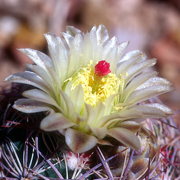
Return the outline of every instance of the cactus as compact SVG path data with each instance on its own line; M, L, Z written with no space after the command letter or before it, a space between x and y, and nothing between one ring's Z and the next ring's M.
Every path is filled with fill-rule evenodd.
M147 60L147 56L139 50L129 52L123 56L123 51L129 43L118 43L116 37L110 38L104 25L92 28L90 32L84 33L73 27L67 27L67 31L61 37L51 34L45 34L48 44L50 57L38 51L30 49L20 49L34 61L35 65L29 64L27 71L14 74L7 77L6 81L22 84L12 84L12 88L1 90L0 119L0 128L1 132L0 145L0 177L8 179L62 179L108 179L132 180L161 179L165 177L171 179L178 178L178 170L179 154L178 150L179 132L171 116L172 112L169 108L161 103L159 99L154 97L172 90L170 82L165 79L157 77L157 73L150 68L156 63L155 59Z

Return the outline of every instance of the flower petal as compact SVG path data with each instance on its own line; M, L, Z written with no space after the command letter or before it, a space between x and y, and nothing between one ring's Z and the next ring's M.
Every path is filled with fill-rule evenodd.
M78 153L82 153L87 151L93 148L97 143L97 139L93 136L88 135L76 130L72 129L67 129L65 133L65 139L66 143L72 151Z
M65 113L68 117L69 118L73 120L74 122L77 118L77 114L74 109L75 109L74 106L74 105L71 100L69 96L61 90L59 91L61 92L59 92L61 96L61 107L63 107L63 110L66 111Z
M128 105L138 103L144 101L148 99L159 95L170 91L173 89L168 85L158 85L156 86L152 86L145 88L134 91L125 101Z
M159 118L158 117L160 118L165 117L169 115L172 115L172 113L171 109L170 109L166 106L162 104L154 103L150 104L147 104L138 106L138 109L142 111L143 112L143 116L149 115L147 116L150 117L151 115L152 119L154 117L155 119L155 117Z
M130 66L126 72L123 72L127 74L126 79L127 84L130 80L140 73L144 71L148 68L155 65L156 63L156 59L152 59L148 60L145 61L141 62L140 62L132 66Z
M66 32L72 36L75 36L77 34L81 34L82 32L78 29L72 26L67 26L66 28Z
M53 78L52 74L50 74L44 70L44 69L39 66L31 64L27 64L27 70L28 68L31 72L32 71L36 74L42 79L48 83L48 86L51 86L54 87L52 86Z
M107 130L105 127L100 128L102 127L95 128L97 127L92 127L91 129L93 133L98 139L102 139L106 136Z
M103 58L104 58L108 57L111 53L111 52L117 43L117 38L116 37L112 37L109 41L108 40L104 47L104 54L103 52L104 56Z
M68 33L62 33L63 36L68 46L70 47L72 42L74 38L75 37L73 37Z
M126 120L136 119L141 118L139 119L152 118L160 118L165 117L172 114L172 111L167 107L161 104L155 103L151 104L138 105L134 106L128 109L122 110L121 112L112 114L113 115L106 116L103 118L102 123L105 127L108 127L118 123L118 125Z
M107 30L104 25L100 25L100 27L99 25L96 32L97 40L98 45L99 44L103 44L105 42L109 39L109 35Z
M38 76L34 73L33 72L25 71L26 72L22 72L16 73L12 75L11 75L4 80L7 81L18 83L26 84L34 86L46 92L47 92L48 87L47 86L46 82L44 81Z
M142 125L141 124L134 121L122 121L124 122L120 122L117 126L127 129L135 133L138 132L138 131L141 127Z
M117 43L117 39L118 38L114 37L112 38L108 41L107 42L104 47L102 57L104 60L105 58L107 62L111 64L111 71L114 72L116 68L117 62L118 59L116 59L117 53L117 48L113 48L116 47Z
M109 129L107 133L114 138L125 145L133 149L138 150L139 150L140 146L140 142L137 136L129 130L128 130L124 128L112 128L114 129Z
M126 95L128 95L135 90L136 90L137 87L141 85L149 79L157 75L157 72L153 71L153 73L151 70L150 72L144 73L141 74L137 76L133 79L131 81L127 86L125 89L124 95L128 96Z
M171 83L167 80L163 78L157 77L151 77L153 78L148 78L150 79L137 88L137 90L138 90L152 86L165 85L171 86Z
M148 57L145 54L138 50L133 50L135 51L131 51L124 56L117 65L117 72L115 73L119 74L123 74L123 73L125 74L128 70L130 68L136 64L140 62L142 62Z
M24 98L20 99L19 99L14 103L13 108L17 109L19 111L26 113L35 113L45 111L49 111L52 109L46 105L47 104L41 103L33 100L27 99L22 99Z
M81 85L79 85L73 90L71 90L71 83L68 83L68 85L66 87L65 93L66 91L68 95L69 94L70 94L70 98L71 98L73 104L75 104L75 105L74 107L76 112L80 114L82 112L84 105L83 107L84 103L84 94L83 89ZM72 92L67 92L67 91L71 91Z
M69 52L70 50L69 54L70 53L68 61L68 69L67 76L72 76L72 74L76 72L83 64L82 62L84 61L83 58L85 57L79 55L82 54L83 42L83 38L81 34L77 34L72 41L70 45L70 49Z
M44 34L47 41L48 45L49 52L51 57L53 61L52 61L53 63L57 78L61 81L65 80L65 75L67 70L68 60L68 53L66 45L62 39L54 34L50 33Z
M52 105L59 109L59 110L63 111L62 109L53 98L50 98L52 97L48 94L40 90L36 89L32 89L32 90L25 91L23 92L23 96L33 100L41 102Z
M28 48L24 49L20 49L18 50L25 54L31 59L33 60L35 64L36 64L42 68L47 71L48 69L48 68L52 67L52 62L50 58L45 54L39 51Z
M121 62L126 61L128 61L132 59L135 61L137 60L138 61L142 61L146 59L148 57L145 55L146 54L138 50L134 50L132 51L131 51L125 54L123 58L122 57Z
M94 108L91 106L87 104L86 106L87 114L88 117L87 118L88 125L93 128L94 127L101 127L102 121L101 123L101 118L104 116L105 112L105 105L103 103L99 103L96 107L97 108Z
M41 122L40 127L42 130L49 131L62 130L73 126L75 124L71 122L62 115L63 114L57 113L53 113L44 118Z
M127 47L129 43L128 41L124 42L123 42L119 44L117 48L117 53L119 59L123 54L124 51Z

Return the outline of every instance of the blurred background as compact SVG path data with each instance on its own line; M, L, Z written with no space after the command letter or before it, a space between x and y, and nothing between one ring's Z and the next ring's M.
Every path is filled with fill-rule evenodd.
M155 68L161 73L159 74L172 82L175 90L162 96L163 102L171 107L175 113L175 117L178 123L180 111L180 0L0 0L0 88L6 88L7 85L3 82L4 78L11 74L25 69L25 63L32 63L29 59L17 51L18 48L31 48L40 50L47 53L47 47L44 39L43 34L47 32L52 32L58 35L65 29L66 25L72 25L79 28L84 31L88 30L94 25L104 24L108 29L112 36L116 35L120 41L131 41L128 50L138 49L147 53L150 58L155 57L159 60Z

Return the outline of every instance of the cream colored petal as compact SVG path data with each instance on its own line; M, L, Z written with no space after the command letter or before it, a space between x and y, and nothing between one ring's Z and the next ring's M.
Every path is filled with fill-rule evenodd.
M72 151L78 153L82 153L87 151L91 149L97 144L97 140L94 136L88 135L76 130L72 129L70 129L70 128L66 130L65 135L65 139L66 143Z
M134 119L136 122L136 118L138 121L138 118L142 119L149 118L160 118L165 117L168 115L172 114L172 111L167 107L163 105L155 103L156 104L151 104L137 105L125 110L120 111L122 112L111 114L113 115L105 116L102 120L102 122L103 126L107 127L118 124L117 125L117 126L119 125L126 120L129 120Z
M139 62L143 62L147 57L145 54L138 50L134 50L136 51L132 51L128 53L122 58L121 59L117 66L117 72L116 72L118 75L122 73L126 73L127 72L129 68L133 66Z
M137 111L136 108L135 106L135 108L131 108L126 110L123 110L118 113L114 113L110 115L104 116L101 121L101 124L106 127L112 126L112 124L119 123L120 123L126 120L136 119L137 118L142 117L142 115L143 115L141 111Z
M134 121L122 121L124 122L120 122L117 126L128 129L129 130L135 133L138 132L138 131L141 127L142 125Z
M99 44L103 44L105 42L109 39L109 35L107 30L104 25L99 25L97 28L96 34L97 38L97 42L98 46Z
M143 113L145 115L147 114L148 116L160 118L161 117L166 117L167 115L171 115L173 114L171 109L170 109L166 106L162 104L154 103L152 104L147 104L139 106L138 105L138 109L140 109Z
M103 49L101 44L98 45L97 42L97 38L95 30L92 34L88 33L84 34L84 36L82 48L82 52L81 52L79 57L81 60L81 64L85 66L89 63L91 59L96 65L97 61L102 60L103 56L102 55L104 51L101 50Z
M172 88L168 85L159 85L155 86L152 86L138 90L135 91L131 94L130 95L125 101L124 103L126 103L130 105L131 104L135 104L146 100L153 97L157 96L161 94L163 94L172 90Z
M105 58L102 59L104 59L108 62L110 63L110 68L112 73L115 73L117 63L119 59L117 59L117 48L113 48L108 50L110 51L106 53L108 54L105 55Z
M73 103L74 104L76 105L74 106L75 110L78 114L81 114L84 107L84 94L83 89L81 85L78 85L74 90L70 92L71 99ZM70 87L69 88L71 91Z
M40 89L46 92L48 92L48 88L46 82L42 80L39 76L32 72L27 71L23 72L16 73L12 75L11 75L4 80L7 81L18 83L26 84L31 85Z
M26 113L35 113L45 111L49 111L52 109L46 105L47 104L41 103L33 100L27 99L22 99L24 98L20 99L19 99L14 103L13 108L17 109L19 111Z
M156 63L156 59L151 59L149 60L148 60L138 63L134 65L133 65L129 68L128 69L125 73L127 74L126 78L126 82L128 82L133 78L140 73L144 71L148 68L155 65Z
M61 107L65 107L62 109L67 111L65 112L66 116L74 121L76 121L77 117L77 113L75 111L74 105L71 100L69 96L61 90L59 91L61 92L59 92L61 96L61 103L62 103Z
M127 47L129 43L128 41L124 42L123 42L118 45L117 50L117 57L118 55L117 59L120 60L119 58L123 55L124 51Z
M97 28L94 26L89 33L86 33L84 38L83 53L86 57L87 59L92 60L93 60L94 64L95 64L100 60L104 59L108 60L106 55L105 54L104 47L108 44L109 40L105 41L103 44L98 42L100 41L99 36L97 36Z
M91 129L93 133L98 139L102 139L106 136L107 130L105 127L100 128L102 127L99 127L95 128L97 127L92 127Z
M171 86L171 83L167 80L163 78L158 77L155 77L151 78L143 84L136 89L138 90L152 86L167 85Z
M141 51L137 50L132 50L134 51L131 51L125 54L121 60L121 62L124 61L128 61L132 59L134 59L134 61L143 61L148 57L145 55L146 54Z
M67 74L68 76L72 76L72 74L76 72L83 64L84 63L83 56L84 54L82 53L83 45L83 38L81 34L77 34L72 41L70 45L69 54L70 54L68 64L68 70ZM90 59L89 60L90 62Z
M138 105L133 107L119 114L124 114L124 116L126 115L128 116L129 114L129 117L133 118L133 114L134 114L134 118L160 118L168 116L166 115L171 115L172 113L172 111L167 107L161 104L155 103L151 104Z
M153 72L151 71L149 72L143 73L139 75L133 79L131 81L127 86L125 89L124 96L127 96L128 95L135 90L136 90L136 88L140 86L145 82L151 78L157 75L157 72L153 71Z
M27 64L27 68L32 71L36 74L42 79L48 83L48 86L52 86L53 83L52 82L54 81L52 76L48 73L42 68L40 66L31 64Z
M49 131L62 130L73 126L75 124L71 122L62 115L63 114L58 113L54 113L52 114L51 114L46 117L42 120L40 124L40 128L45 131Z
M117 38L115 37L111 38L105 45L104 47L104 51L103 55L104 53L104 58L107 58L108 61L108 58L106 57L110 56L112 50L115 49L116 49L117 42Z
M103 103L105 108L103 116L105 116L111 114L114 104L114 99L116 96L117 95L112 95L108 97L104 103Z
M20 51L27 55L30 59L34 61L34 63L41 67L42 68L47 71L48 69L48 68L52 67L52 62L50 58L45 54L39 51L27 48L25 49L19 49L19 51Z
M44 70L44 69L37 65L27 64L27 68L34 72L35 73L42 79L43 79L44 83L45 81L49 89L57 91L57 87L60 88L61 88L61 82L57 76L55 71L53 67L52 68L48 68L48 72Z
M63 110L52 97L48 94L40 90L36 89L32 89L32 90L25 91L23 92L23 96L31 99L37 101L45 103L51 105L55 106L57 108L63 112Z
M97 45L97 41L96 32L96 28L97 30L96 26L93 26L90 31L89 34L90 40L93 42L95 42L93 43Z
M70 47L72 42L74 38L74 36L73 38L70 34L66 33L62 33L63 36L68 46L69 47Z
M49 52L52 59L52 60L56 74L57 78L60 80L58 81L63 81L65 78L66 73L68 65L68 51L66 46L67 46L62 39L54 34L50 33L44 34L47 41L48 45Z
M77 34L81 34L82 32L78 29L72 26L67 26L66 28L66 32L73 37L74 36Z
M124 116L119 113L113 113L113 114L105 116L101 119L101 126L104 127L108 127L113 125L111 124L118 123L119 123L125 120L130 119L131 119L132 114L131 116L129 113L124 115Z
M87 116L87 118L86 116L88 124L90 127L94 120L95 122L96 120L96 113L97 115L96 111L97 112L95 108L93 112L93 107L88 104L85 104L85 108L87 113L86 112Z
M111 136L128 147L133 148L131 149L139 150L140 148L140 142L138 138L135 134L128 130L124 128L119 128L119 127L117 128L113 128L108 130L107 133L107 134Z
M80 52L82 49L83 36L81 34L77 34L74 38L73 40L73 44L72 45L74 49L78 52Z
M110 67L112 72L115 72L116 67L117 63L117 58L116 60L117 52L117 39L118 38L114 37L112 38L107 42L103 48L102 58L105 59L109 64L110 62Z
M96 127L101 127L101 119L105 114L105 105L103 103L99 103L95 108L87 104L86 106L87 112L87 120L88 124L91 128Z

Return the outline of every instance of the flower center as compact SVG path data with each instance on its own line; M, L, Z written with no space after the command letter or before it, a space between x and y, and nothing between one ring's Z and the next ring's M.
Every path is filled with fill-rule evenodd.
M81 68L70 80L72 83L72 91L76 86L81 85L83 89L84 93L84 101L88 104L95 106L100 102L104 102L109 96L117 93L119 89L119 87L121 80L115 74L111 73L110 66L111 65L104 60L98 62L95 66L95 67L92 66L92 62L86 67Z

